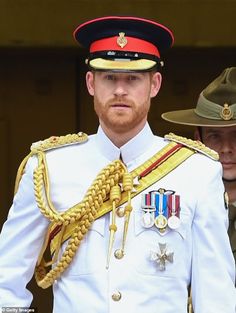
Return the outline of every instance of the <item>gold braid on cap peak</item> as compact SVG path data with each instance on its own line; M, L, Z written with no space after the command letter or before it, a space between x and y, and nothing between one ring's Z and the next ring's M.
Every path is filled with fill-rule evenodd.
M191 140L193 139L188 139L188 138L176 135L174 133L170 133L166 135L165 134L164 138L175 142L180 143L190 148L207 156L214 160L219 160L219 156L217 152L204 145L201 141Z

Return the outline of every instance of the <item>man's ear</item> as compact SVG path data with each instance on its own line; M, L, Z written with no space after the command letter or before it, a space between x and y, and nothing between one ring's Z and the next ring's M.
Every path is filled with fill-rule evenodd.
M194 132L194 139L197 140L202 141L201 135L199 129L200 128L196 128Z
M152 77L151 91L150 94L151 98L154 98L158 93L160 89L162 80L162 76L160 72L155 72Z
M86 83L88 91L91 96L94 96L94 73L93 73L90 71L89 70L86 74Z

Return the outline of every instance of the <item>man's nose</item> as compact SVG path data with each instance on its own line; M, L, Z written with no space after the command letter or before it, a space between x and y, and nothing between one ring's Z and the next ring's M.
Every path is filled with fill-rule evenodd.
M118 81L117 80L114 90L114 94L117 96L122 96L127 94L127 88L124 82Z
M232 153L233 149L233 148L232 144L230 140L224 140L224 142L223 140L221 144L220 151L222 153Z

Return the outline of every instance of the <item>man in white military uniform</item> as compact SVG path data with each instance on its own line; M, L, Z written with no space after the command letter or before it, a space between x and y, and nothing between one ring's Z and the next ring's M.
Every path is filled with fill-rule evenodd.
M87 62L89 70L86 76L88 91L94 98L94 105L100 124L97 134L88 137L82 133L60 137L53 137L33 145L30 154L22 163L17 176L15 197L6 222L3 227L0 239L0 307L29 307L33 298L26 287L34 272L38 285L45 288L53 284L54 298L54 313L108 312L187 313L188 290L191 283L194 313L234 313L236 304L234 281L233 259L227 234L228 219L224 201L224 187L221 179L222 173L217 154L203 145L171 134L164 139L153 134L147 122L151 99L157 95L161 84L160 67L162 63L159 55L173 44L173 36L170 30L161 24L141 18L112 16L89 21L79 26L74 33L75 39L90 50ZM52 252L52 260L46 262L44 252L49 244Z

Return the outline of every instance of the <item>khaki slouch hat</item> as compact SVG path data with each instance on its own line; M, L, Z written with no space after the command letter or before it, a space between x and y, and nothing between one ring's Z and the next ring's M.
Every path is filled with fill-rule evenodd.
M162 118L167 121L178 124L188 125L192 126L213 127L227 127L236 125L236 67L227 68L214 80L200 93L197 103L196 108L190 109L167 112L162 114Z

